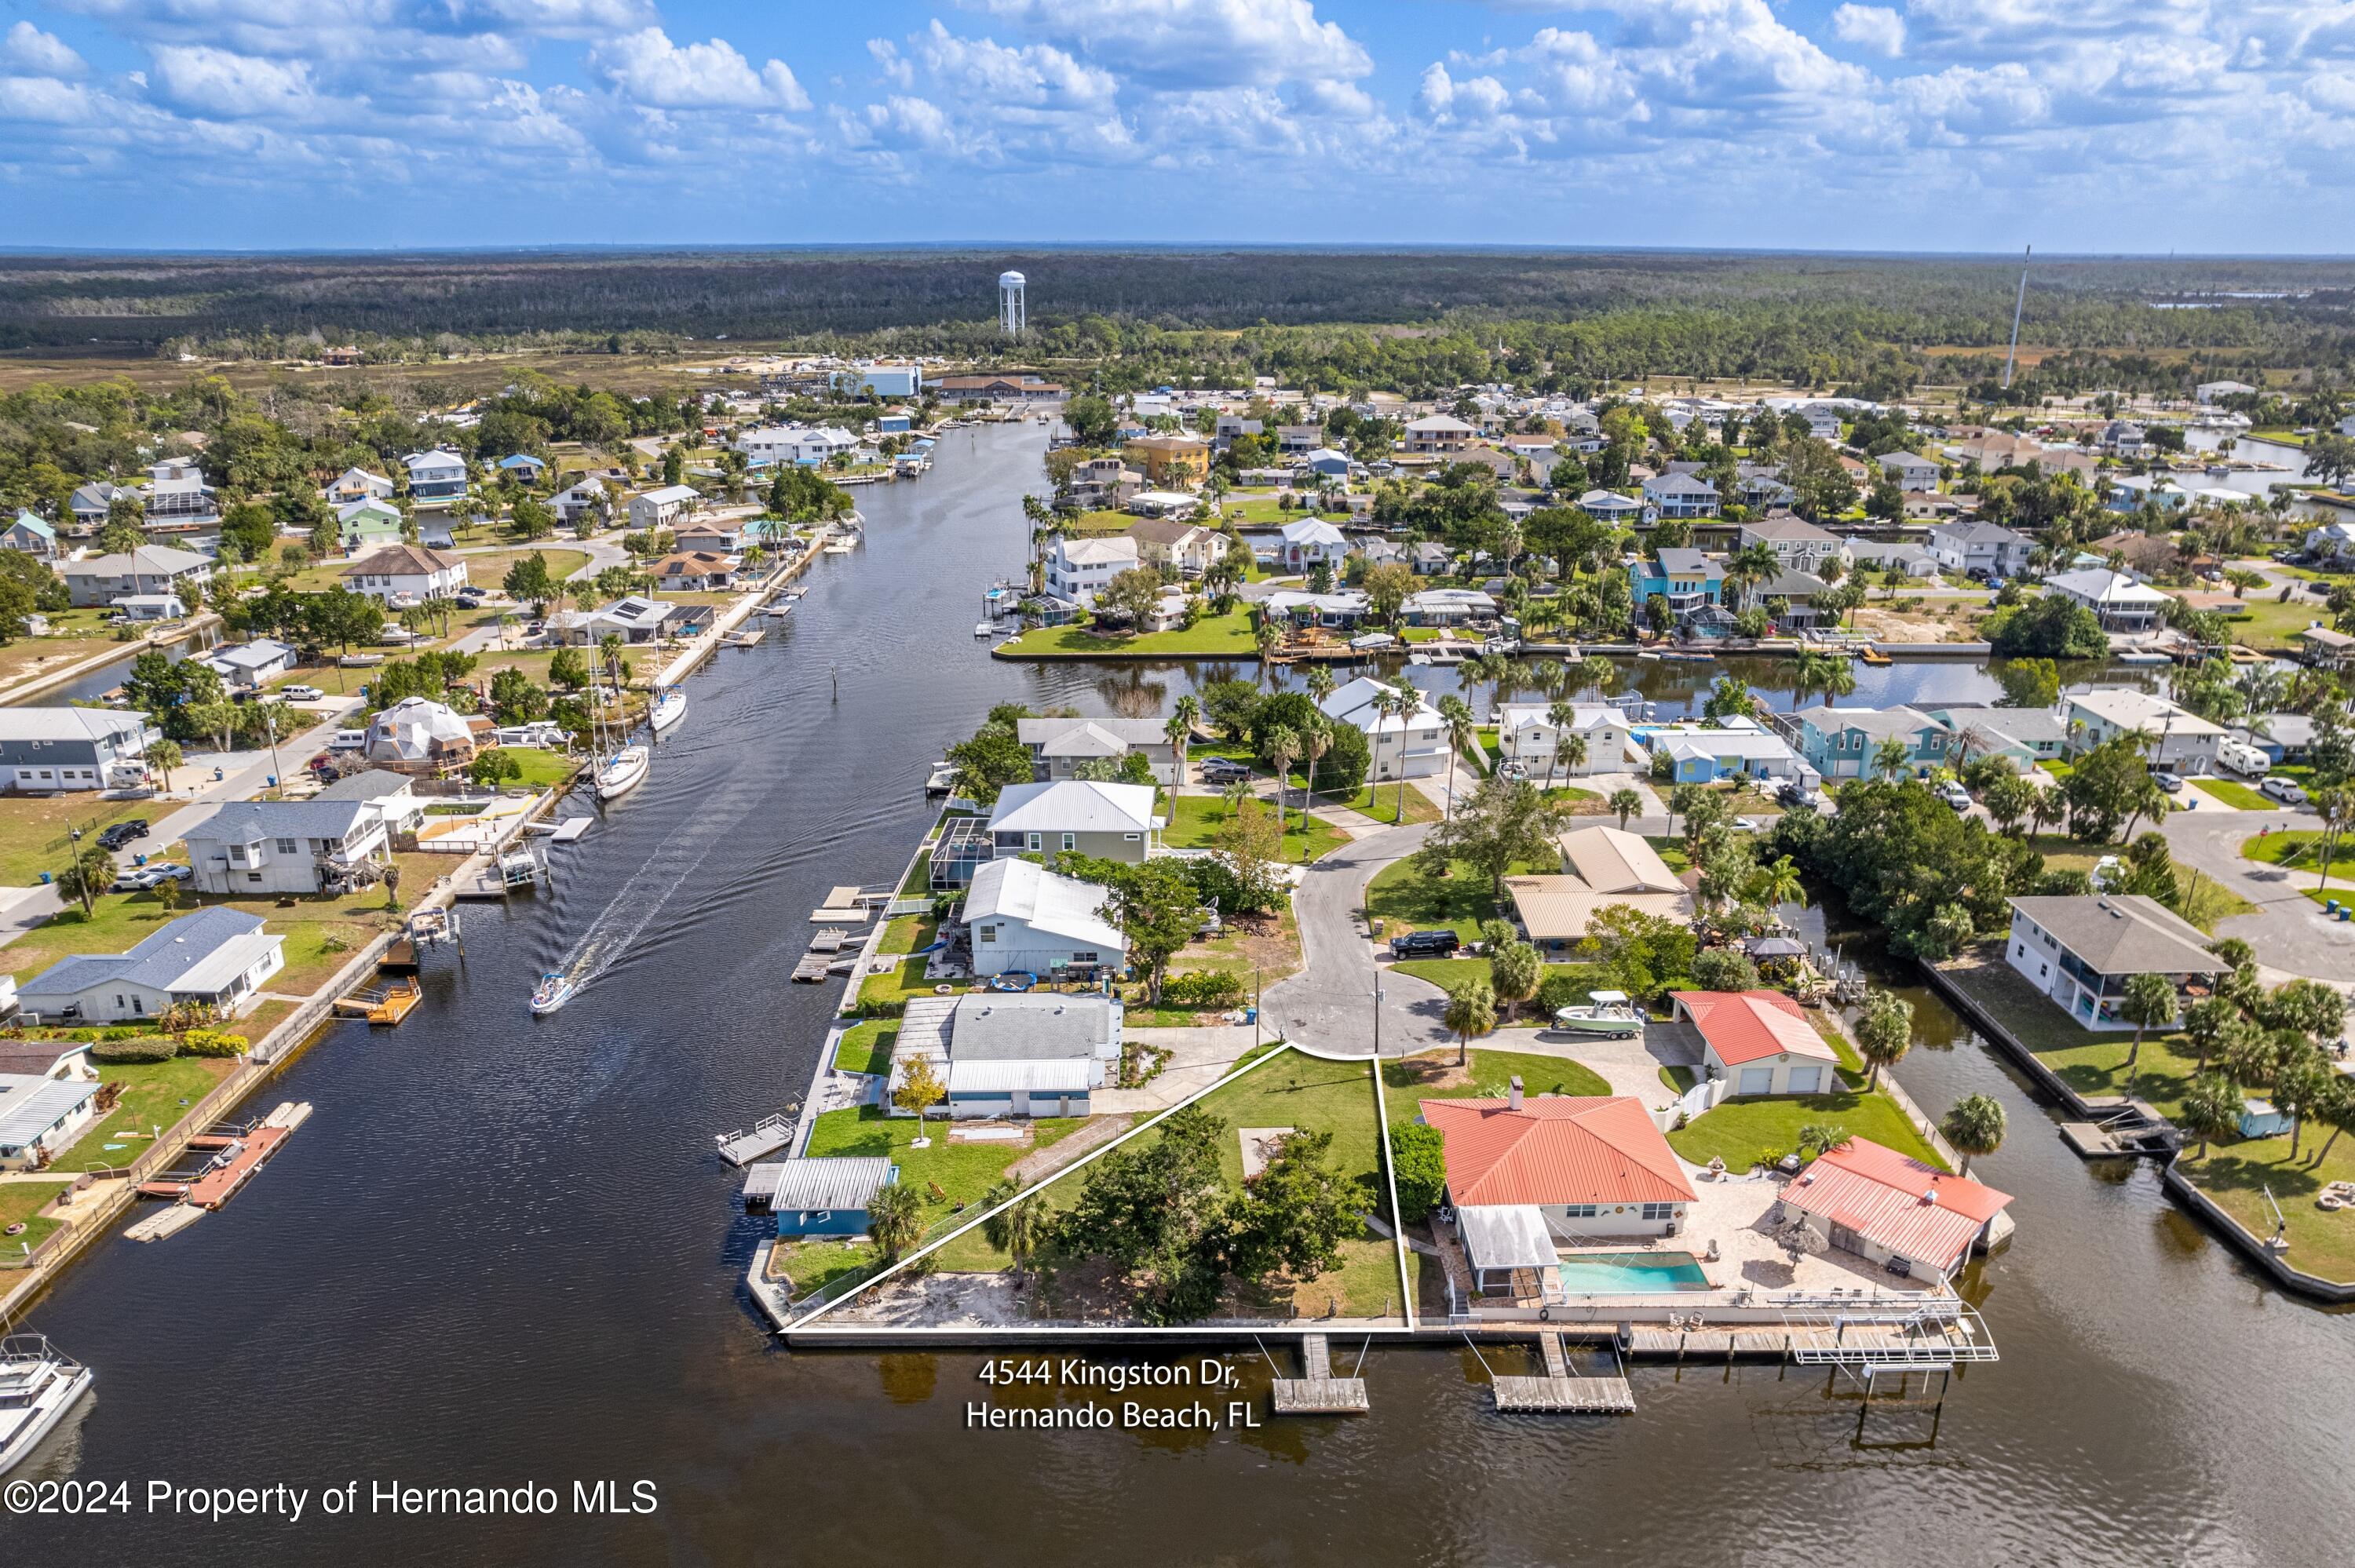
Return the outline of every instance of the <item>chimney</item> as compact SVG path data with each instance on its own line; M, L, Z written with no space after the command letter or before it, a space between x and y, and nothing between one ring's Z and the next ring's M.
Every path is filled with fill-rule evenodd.
M1523 1103L1523 1080L1518 1074L1509 1078L1509 1109L1516 1111L1521 1110Z

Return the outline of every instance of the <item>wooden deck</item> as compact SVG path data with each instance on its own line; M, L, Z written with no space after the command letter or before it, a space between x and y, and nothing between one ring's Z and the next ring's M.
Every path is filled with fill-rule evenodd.
M1623 1376L1593 1377L1572 1375L1560 1333L1543 1332L1538 1338L1546 1372L1542 1376L1497 1376L1493 1381L1492 1391L1497 1411L1509 1413L1633 1414L1636 1408L1631 1387Z
M1332 1375L1328 1338L1320 1332L1304 1335L1302 1354L1304 1376L1297 1379L1276 1378L1273 1383L1273 1411L1277 1416L1366 1414L1369 1407L1364 1379L1355 1377L1338 1378Z

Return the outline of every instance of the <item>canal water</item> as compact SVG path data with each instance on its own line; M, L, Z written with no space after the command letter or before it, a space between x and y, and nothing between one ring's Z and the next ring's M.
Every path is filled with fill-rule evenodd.
M994 1396L973 1354L788 1353L763 1330L740 1284L760 1229L739 1214L709 1139L781 1107L805 1086L835 991L785 982L826 888L895 876L924 824L923 771L995 700L1123 712L1165 707L1198 672L993 662L970 635L982 586L1019 561L1018 493L1038 478L1038 428L953 434L929 478L864 493L868 543L813 567L803 602L758 649L726 652L691 683L690 715L661 745L650 780L558 859L554 890L465 912L466 957L431 961L425 1006L396 1033L344 1026L318 1042L267 1097L312 1101L315 1117L231 1208L157 1245L109 1243L71 1272L30 1322L99 1370L96 1399L34 1474L133 1484L131 1516L0 1520L0 1561L200 1563L1499 1563L1977 1564L2084 1561L2294 1564L2341 1560L2350 1524L2350 1322L2279 1296L2166 1202L2147 1167L2092 1171L2067 1154L2023 1089L1936 999L1914 991L1921 1043L1897 1074L1933 1115L1969 1091L1999 1097L2014 1130L1978 1173L2018 1197L2019 1241L1969 1280L2004 1355L1959 1377L1943 1409L1861 1409L1849 1387L1770 1368L1637 1369L1633 1418L1497 1417L1468 1351L1376 1351L1367 1418L1222 1433L969 1430L967 1403ZM375 1485L558 1488L555 1518L403 1517L368 1510ZM303 1522L144 1512L148 1483L313 1489ZM1858 701L1987 692L1983 671L1946 663L1862 672ZM588 947L594 976L565 1011L537 1022L525 1010L534 976ZM654 1483L651 1514L577 1515L572 1483ZM357 1480L362 1518L322 1517L317 1492ZM1033 1390L1005 1403L1073 1403L1083 1396Z

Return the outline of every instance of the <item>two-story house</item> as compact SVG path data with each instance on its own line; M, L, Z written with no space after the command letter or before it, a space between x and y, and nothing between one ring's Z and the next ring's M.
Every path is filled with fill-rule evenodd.
M1665 599L1670 612L1680 620L1704 608L1721 606L1724 586L1722 567L1696 548L1681 547L1659 550L1656 557L1640 559L1628 565L1632 605L1640 624L1650 599L1656 596Z
M2103 687L2062 696L2059 715L2067 734L2067 750L2073 756L2121 736L2145 736L2137 747L2153 767L2190 774L2212 772L2225 729L2164 697L2130 688Z
M1894 476L1902 490L1934 491L1943 475L1943 467L1933 459L1910 451L1900 450L1881 454L1875 460L1881 470Z
M1148 483L1156 487L1194 488L1207 478L1211 450L1209 443L1193 437L1146 437L1128 443L1122 452L1124 460L1143 472Z
M1010 785L1002 789L988 820L995 860L1036 853L1049 856L1066 852L1139 864L1153 853L1161 820L1154 814L1155 789L1152 786L1068 779Z
M331 505L341 505L370 498L390 500L396 488L390 479L364 469L352 466L321 491L322 499Z
M1305 572L1321 562L1338 571L1350 553L1347 537L1337 525L1318 519L1304 519L1284 524L1280 531L1279 559L1290 571Z
M1998 524L1975 519L1955 519L1935 523L1928 532L1928 552L1944 570L1988 577L2011 577L2027 569L2034 545L2030 538Z
M1190 579L1203 577L1223 555L1227 542L1217 531L1175 518L1151 518L1129 526L1125 535L1135 543L1141 562Z
M456 452L436 450L406 454L401 460L408 472L410 495L420 503L442 502L464 496L468 489L466 461Z
M410 545L397 545L379 549L346 568L340 575L348 588L398 605L406 606L450 597L468 584L468 565L463 556Z
M1625 771L1628 733L1625 713L1606 705L1576 705L1572 723L1565 728L1552 724L1550 705L1507 704L1499 711L1499 750L1505 759L1519 764L1529 779ZM1555 760L1564 740L1573 736L1586 743L1583 758Z
M1819 575L1825 562L1843 553L1840 538L1814 524L1795 517L1779 517L1742 523L1737 535L1739 546L1745 548L1763 544L1772 550L1785 569Z
M1138 541L1126 535L1056 537L1047 555L1045 577L1047 589L1056 597L1092 611L1099 595L1116 576L1143 565Z
M1176 783L1176 753L1167 737L1166 721L1148 718L1032 717L1018 720L1018 738L1031 755L1039 781L1056 781L1078 777L1082 768L1092 764L1119 761L1132 753L1143 753L1156 780L1166 785Z
M148 743L162 738L162 732L151 726L144 715L97 706L0 706L0 786L25 795L91 790L114 787L114 779L128 770L144 777L142 759Z
M630 498L628 504L628 522L631 529L641 532L673 527L698 506L703 497L691 487L681 484L657 487Z
M93 557L66 564L59 568L74 607L109 606L124 598L176 595L186 603L198 603L212 575L212 562L203 555L165 546L144 546L130 552Z
M1671 472L1645 480L1641 487L1644 502L1662 519L1697 519L1717 516L1721 501L1714 485L1694 474Z
M1885 777L1878 756L1882 744L1893 739L1903 747L1904 758L1897 771L1900 776L1923 777L1945 766L1951 754L1951 735L1945 726L1924 714L1902 705L1883 710L1818 705L1793 714L1800 758L1827 779Z
M2105 567L2063 573L2046 579L2046 593L2062 598L2092 609L2105 631L2127 634L2152 632L2162 623L2170 597L2161 591Z
M1451 415L1435 414L1408 422L1404 429L1405 451L1417 454L1444 454L1460 452L1467 447L1476 432L1473 426Z
M1332 721L1354 726L1367 736L1371 758L1369 779L1429 777L1445 770L1449 746L1445 722L1427 696L1416 693L1413 708L1403 714L1384 711L1376 699L1401 690L1369 677L1361 677L1334 691L1318 707Z
M383 816L366 800L233 801L186 834L197 889L211 895L312 894L347 881L363 863L389 860L389 842Z
M2165 976L2179 990L2189 980L2227 973L2232 967L2208 950L2208 937L2147 895L2109 895L2017 897L2009 900L2013 916L2006 945L2006 962L2062 1007L2074 1022L2092 1031L2135 1028L2118 1013L2130 978L2150 972Z

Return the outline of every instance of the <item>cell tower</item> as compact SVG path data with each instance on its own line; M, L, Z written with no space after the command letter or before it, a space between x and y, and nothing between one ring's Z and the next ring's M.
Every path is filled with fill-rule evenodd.
M1026 278L1020 271L1009 270L1002 273L998 281L1000 323L1003 332L1008 335L1019 335L1027 326Z

